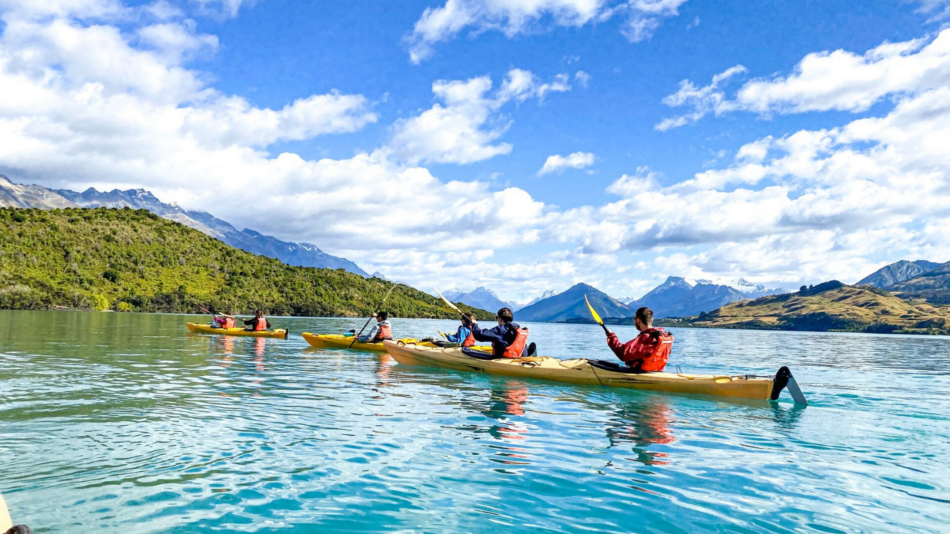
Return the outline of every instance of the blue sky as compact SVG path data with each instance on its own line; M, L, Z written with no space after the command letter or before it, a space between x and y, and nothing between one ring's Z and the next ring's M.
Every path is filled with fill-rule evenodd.
M288 240L307 241L414 286L489 286L505 298L522 301L584 280L619 296L639 296L669 275L794 287L837 277L848 283L897 258L947 260L945 197L950 163L940 146L943 91L950 90L948 3L942 0L783 2L678 0L471 0L299 2L289 0L140 2L112 0L1 0L0 81L9 90L0 108L0 171L17 181L72 188L145 187L161 197Z

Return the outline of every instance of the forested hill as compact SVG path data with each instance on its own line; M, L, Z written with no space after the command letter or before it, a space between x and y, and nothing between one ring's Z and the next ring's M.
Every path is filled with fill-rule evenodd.
M368 279L344 271L288 266L277 260L236 249L202 233L142 210L69 208L52 210L4 208L0 211L0 309L44 309L54 307L128 311L197 312L199 305L221 312L247 314L260 307L269 315L330 316L368 316L393 284L377 278ZM397 317L454 318L458 315L432 296L399 284L383 308ZM488 312L467 308L486 320L494 316Z

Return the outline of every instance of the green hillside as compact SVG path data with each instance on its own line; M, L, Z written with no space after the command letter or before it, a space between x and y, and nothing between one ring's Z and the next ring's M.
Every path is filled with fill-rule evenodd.
M929 334L950 334L950 308L904 300L885 291L867 286L847 286L838 282L828 282L796 293L772 296L727 305L713 312L686 319L661 321L664 326L685 326L756 329Z
M277 260L234 249L206 235L143 210L66 208L53 210L0 208L0 309L47 309L52 307L149 312L197 312L199 304L216 311L245 314L259 308L272 315L325 316L367 316L393 284L377 278L367 279L344 271L287 266ZM436 298L399 284L384 307L397 317L450 318L457 316ZM488 312L464 306L481 318L493 318Z

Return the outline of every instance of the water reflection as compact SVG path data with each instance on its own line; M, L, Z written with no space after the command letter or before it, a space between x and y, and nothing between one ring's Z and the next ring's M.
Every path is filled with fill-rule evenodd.
M676 441L672 428L674 417L673 411L665 401L653 396L646 396L638 401L618 405L612 412L605 430L610 449L632 443L636 460L646 465L667 465L671 462L668 453L649 449L652 445L672 445Z

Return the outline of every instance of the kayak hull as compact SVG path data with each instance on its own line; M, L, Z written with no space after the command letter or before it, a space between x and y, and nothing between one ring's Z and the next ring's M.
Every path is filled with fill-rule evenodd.
M186 325L192 333L196 333L248 337L286 339L289 334L289 330L283 329L277 329L270 331L248 331L241 328L232 328L228 329L211 327L210 325L197 323L187 322Z
M353 343L353 337L348 337L337 334L315 334L308 332L304 332L300 335L313 347L327 349L346 349L370 352L382 353L386 353L387 350L383 343L365 343L359 342ZM435 344L410 338L395 340L407 344L428 347L436 347ZM482 347L477 346L471 348L484 351L490 351L491 347L486 346Z
M470 371L494 375L548 380L581 385L623 388L681 394L690 394L732 398L767 400L772 397L774 379L736 376L694 375L662 372L634 374L595 367L588 359L563 360L547 357L532 357L517 359L500 359L484 360L466 355L458 348L432 348L386 341L383 346L399 364L435 367L460 371Z

